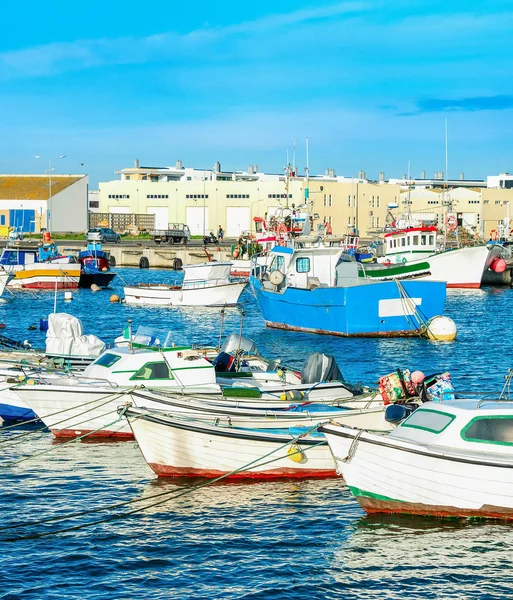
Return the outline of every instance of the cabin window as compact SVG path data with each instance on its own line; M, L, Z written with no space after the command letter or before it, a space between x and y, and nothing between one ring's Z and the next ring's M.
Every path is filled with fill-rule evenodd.
M408 238L407 236L406 241L407 246L410 246L411 241L409 236Z
M464 440L473 442L494 444L511 446L513 443L513 417L503 416L485 416L472 419L468 425L462 430L461 435Z
M110 353L105 353L107 354L104 354L96 360L94 364L100 366L102 366L108 368L115 364L115 363L121 359L121 356Z
M308 273L310 270L310 258L308 257L301 257L296 259L296 269L297 273Z
M406 238L402 238L401 241L401 246L403 246L403 248L406 244Z
M435 236L431 235L429 237L429 244L432 245L434 244L434 237Z
M281 270L283 266L284 262L284 260L283 256L275 256L271 264L270 270Z
M133 380L153 380L157 379L161 380L174 379L166 362L151 362L146 364L130 378Z
M417 235L413 236L413 244L414 246L418 246L419 244L419 237L420 236Z
M425 246L426 244L426 235L422 235L421 238L421 245Z
M392 247L392 241L390 238L388 241L388 245L391 250Z
M407 427L426 431L437 434L443 432L452 422L455 418L455 415L447 413L426 409L418 409L400 425L403 427Z

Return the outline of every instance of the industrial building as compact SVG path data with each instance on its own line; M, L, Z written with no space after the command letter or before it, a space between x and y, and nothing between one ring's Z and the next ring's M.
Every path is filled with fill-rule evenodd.
M27 233L36 233L46 229L55 233L60 232L84 232L88 226L88 177L84 175L60 175L51 173L51 178L47 175L0 175L0 235L7 236L10 228Z
M270 174L260 172L254 164L245 171L222 171L219 162L210 170L184 167L179 160L174 167L142 167L136 159L134 166L117 172L118 179L100 184L98 196L94 200L97 221L119 213L128 215L124 222L129 222L131 214L135 225L137 215L147 217L152 214L151 221L155 229L165 229L171 222L185 222L193 235L203 235L222 226L227 237L235 237L253 228L254 216L264 217L278 206L299 207L307 195L316 223L330 222L334 233L357 233L362 237L368 237L384 226L392 211L394 216L411 211L420 220L441 225L448 214L454 214L461 225L481 236L487 237L510 217L510 204L513 200L513 176L505 173L482 180L444 180L442 173L437 173L433 179L391 179L387 181L382 172L376 182L367 179L364 172L353 178L337 176L333 169L327 169L324 175L299 175L294 167L288 167L288 173Z

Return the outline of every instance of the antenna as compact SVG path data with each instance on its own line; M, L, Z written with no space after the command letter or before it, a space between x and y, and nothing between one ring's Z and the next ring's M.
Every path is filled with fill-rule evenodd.
M309 169L309 140L307 136L306 139L306 169L307 175L308 177Z
M449 178L448 173L448 125L447 116L445 119L445 178L446 182Z
M292 163L294 173L295 173L296 163L296 139L294 136L293 141L293 165Z

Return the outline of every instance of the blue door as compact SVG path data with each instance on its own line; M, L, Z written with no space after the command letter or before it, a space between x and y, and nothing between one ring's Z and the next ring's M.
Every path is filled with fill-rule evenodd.
M10 209L10 226L15 227L17 231L21 231L29 233L33 233L35 230L35 210L17 209Z

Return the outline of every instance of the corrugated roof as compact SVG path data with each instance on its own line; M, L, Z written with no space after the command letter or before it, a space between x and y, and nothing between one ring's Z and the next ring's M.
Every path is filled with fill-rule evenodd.
M33 200L43 200L49 197L49 176L28 176L6 175L0 175L0 200L26 199ZM52 195L57 194L82 178L84 176L72 176L52 175Z

